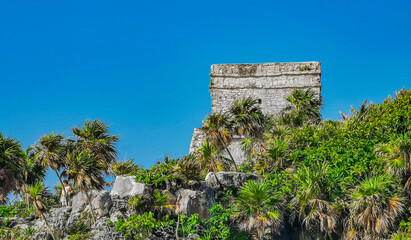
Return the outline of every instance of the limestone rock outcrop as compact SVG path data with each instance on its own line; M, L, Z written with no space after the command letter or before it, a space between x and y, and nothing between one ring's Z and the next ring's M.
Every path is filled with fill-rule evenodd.
M92 205L96 216L96 220L90 228L91 235L89 239L95 240L100 239L105 240L124 239L121 233L116 232L113 227L108 225L108 219L115 223L119 218L127 219L132 213L136 213L136 209L130 209L128 202L131 196L139 195L151 204L153 200L153 189L141 183L136 183L133 176L125 177L117 177L111 192L105 191L94 191L90 192L92 199ZM197 213L201 219L209 218L209 210L217 198L217 191L224 189L241 187L246 180L257 180L257 175L235 172L208 173L205 181L190 181L179 186L185 186L178 190L171 188L168 190L162 190L162 194L167 194L167 198L165 204L171 206L166 208L168 214L183 214L189 216ZM58 208L52 209L46 216L49 225L58 232L66 234L76 221L84 221L83 215L85 211L89 211L89 205L86 197L84 193L79 193L72 198L72 207ZM29 221L37 231L33 239L51 239L50 235L44 221L40 219L34 219L33 215L32 217L25 219L17 218L13 220L16 226L23 228L27 228ZM156 233L149 239L174 239L174 234L169 231L161 231ZM183 239L196 239L198 235L193 234ZM141 212L148 211L142 207ZM136 214L140 214L138 210Z
M115 182L111 191L110 195L114 196L118 196L121 198L129 197L144 193L144 191L146 188L145 184L136 182L135 180L135 176L117 176Z
M256 175L252 174L237 172L219 172L215 173L209 172L205 178L205 182L207 186L214 190L216 190L224 188L240 188L243 184L245 182L249 180L257 180L258 178Z
M47 221L51 228L57 231L63 232L66 228L66 223L70 215L72 208L70 207L67 207L63 208L55 208L49 211L45 216L47 220ZM35 235L33 237L34 240L52 239L49 233L45 223L42 219L36 219L33 225L36 230L37 230Z
M91 204L96 214L96 217L99 218L103 217L108 215L113 205L113 201L112 200L109 192L107 191L102 191L92 200L92 204Z
M72 210L72 214L79 213L81 213L87 207L88 203L88 202L87 198L85 194L81 192L80 192L74 196L72 200L72 204L71 206ZM89 192L91 200L92 199L99 194L99 191L94 190Z
M112 200L109 192L104 190L100 191L93 190L90 193L93 209L97 219L108 215L113 205L113 201ZM81 216L83 211L89 211L89 206L87 198L85 194L80 192L74 196L72 201L71 212L66 222L66 228L70 228Z
M92 236L88 239L93 240L119 240L124 239L121 233L116 232L113 228L108 225L107 221L108 217L103 217L99 219L92 225L91 230L92 228L91 234Z
M55 208L49 211L45 216L47 220L47 221L51 228L60 230L64 230L66 226L66 223L70 215L71 211L71 207L67 207L63 208ZM38 218L34 226L45 229L46 231L45 223L43 220L39 219Z
M208 212L214 201L212 191L196 191L188 189L181 189L176 192L177 197L176 206L175 210L176 214L184 214L188 216L195 214L199 214L200 218L203 219L207 218L209 216Z

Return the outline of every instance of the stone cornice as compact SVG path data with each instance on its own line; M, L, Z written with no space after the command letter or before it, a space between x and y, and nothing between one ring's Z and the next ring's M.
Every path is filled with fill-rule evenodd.
M233 86L215 87L209 87L210 90L217 89L251 89L249 88L256 89L307 89L316 88L320 88L322 87L321 83L315 85L297 86L287 86L269 87L260 87L252 86L254 87L244 86L239 87Z
M286 75L321 75L321 71L313 70L309 71L305 71L293 72L282 72L276 73L269 75L233 75L221 74L221 75L210 73L210 77L232 78L245 78L250 77L254 78L271 77L276 77Z
M210 77L224 77L226 78L231 77L263 77L287 75L302 75L321 74L321 62L295 62L293 63L268 63L246 64L215 64L211 66L211 70Z

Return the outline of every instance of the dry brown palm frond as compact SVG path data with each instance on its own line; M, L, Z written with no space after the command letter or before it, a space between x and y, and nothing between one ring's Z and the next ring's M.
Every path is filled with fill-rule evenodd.
M380 175L365 179L353 192L350 207L349 225L348 228L356 231L360 239L372 239L387 238L393 229L393 225L401 214L405 212L405 199L397 194L398 186L391 175Z
M0 201L5 198L6 198L8 193L16 187L16 182L14 176L14 175L11 170L7 168L2 168L4 169L0 169Z

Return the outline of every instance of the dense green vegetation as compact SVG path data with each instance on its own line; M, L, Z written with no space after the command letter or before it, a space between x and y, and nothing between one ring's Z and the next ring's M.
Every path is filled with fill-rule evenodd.
M53 196L43 183L46 170L51 169L55 172L61 184L63 177L73 181L74 187L77 190L85 193L88 198L89 205L91 205L91 200L89 194L89 190L94 189L102 189L105 185L104 173L110 173L110 166L116 162L116 155L115 144L118 140L118 136L109 134L109 129L106 123L98 120L91 121L87 120L82 128L72 127L74 138L66 139L60 134L51 133L42 136L36 145L32 145L25 151L21 150L21 146L14 138L4 137L0 132L0 180L0 201L6 204L8 194L13 191L15 195L23 200L27 209L34 209L35 216L43 219L47 228L53 239L57 239L61 237L60 233L51 228L45 215L50 209L61 201L59 194L61 190ZM20 236L20 231L7 228L7 224L3 223L1 231L1 237L24 239L26 235ZM6 223L13 214L11 210L9 215L4 215ZM93 209L91 206L91 217L95 219ZM65 189L60 186L56 186L57 189Z
M104 185L104 174L136 176L136 181L144 183L154 190L147 195L130 198L131 217L108 223L127 239L145 239L152 234L180 239L194 232L202 239L275 239L278 234L286 234L296 228L313 239L411 239L410 201L411 187L411 92L403 89L379 105L365 102L356 110L352 108L349 114L341 114L342 121L321 120L321 102L312 91L295 90L287 99L290 104L277 118L263 114L257 102L250 98L237 100L226 113L213 113L207 116L202 129L206 135L206 140L197 152L179 159L166 158L149 169L142 169L131 160L117 163L115 147L118 137L110 134L105 123L98 121L87 121L83 128L72 128L76 139L64 139L61 135L51 134L42 137L37 145L24 152L16 140L0 135L0 194L3 204L8 193L12 191L21 196L27 209L32 209L39 218L51 207L50 195L41 183L46 169L51 168L60 177L72 180L77 189L87 194L90 189L102 189ZM259 181L248 181L239 190L227 189L218 194L217 200L210 209L208 218L202 219L196 214L188 216L174 214L167 193L174 185L183 188L195 188L193 183L204 179L207 173L224 170L252 173L260 176ZM228 147L234 135L244 135L243 146L246 157L241 165L236 166L236 162ZM0 212L6 218L20 213L12 211L18 208L3 205ZM71 239L87 238L87 231L81 230L71 230ZM0 234L12 234L13 230L2 227ZM96 217L91 210L91 222Z

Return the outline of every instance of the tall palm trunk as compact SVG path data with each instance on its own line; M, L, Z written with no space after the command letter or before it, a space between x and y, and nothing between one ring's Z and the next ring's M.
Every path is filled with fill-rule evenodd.
M48 229L53 239L54 240L56 239L54 235L54 231L52 231L51 227L49 225L47 220L41 212L41 216L42 218L45 222L46 226Z
M408 153L404 153L404 159L406 171L407 176L408 175L410 171L410 154Z
M179 240L178 229L179 229L180 221L180 214L178 214L178 219L177 223L175 236L177 240Z
M233 157L226 144L223 140L221 135L219 131L217 135L217 136L220 142L223 146L229 155L233 163L235 169L237 172L237 166Z
M253 240L260 240L260 238L258 232L257 232L253 234L252 235Z
M263 240L264 238L264 226L261 226L257 228L257 239L259 240Z
M89 203L89 205L93 221L94 223L96 220L96 219L94 211L92 205L91 200L88 189L86 189L85 193L88 201Z
M217 182L220 186L224 188L224 186L217 177L217 176L214 171L213 174ZM216 172L217 170L217 165L214 158L212 156L211 159L215 167Z
M48 223L47 219L45 218L43 213L41 212L40 211L40 216L43 221L44 221L46 226L50 233L53 239L54 240L56 239L54 235L54 231L53 231ZM36 209L40 209L36 202L34 200L34 204Z
M20 196L24 203L26 204L27 208L30 208L30 201L27 187L26 185L22 185L20 188Z

